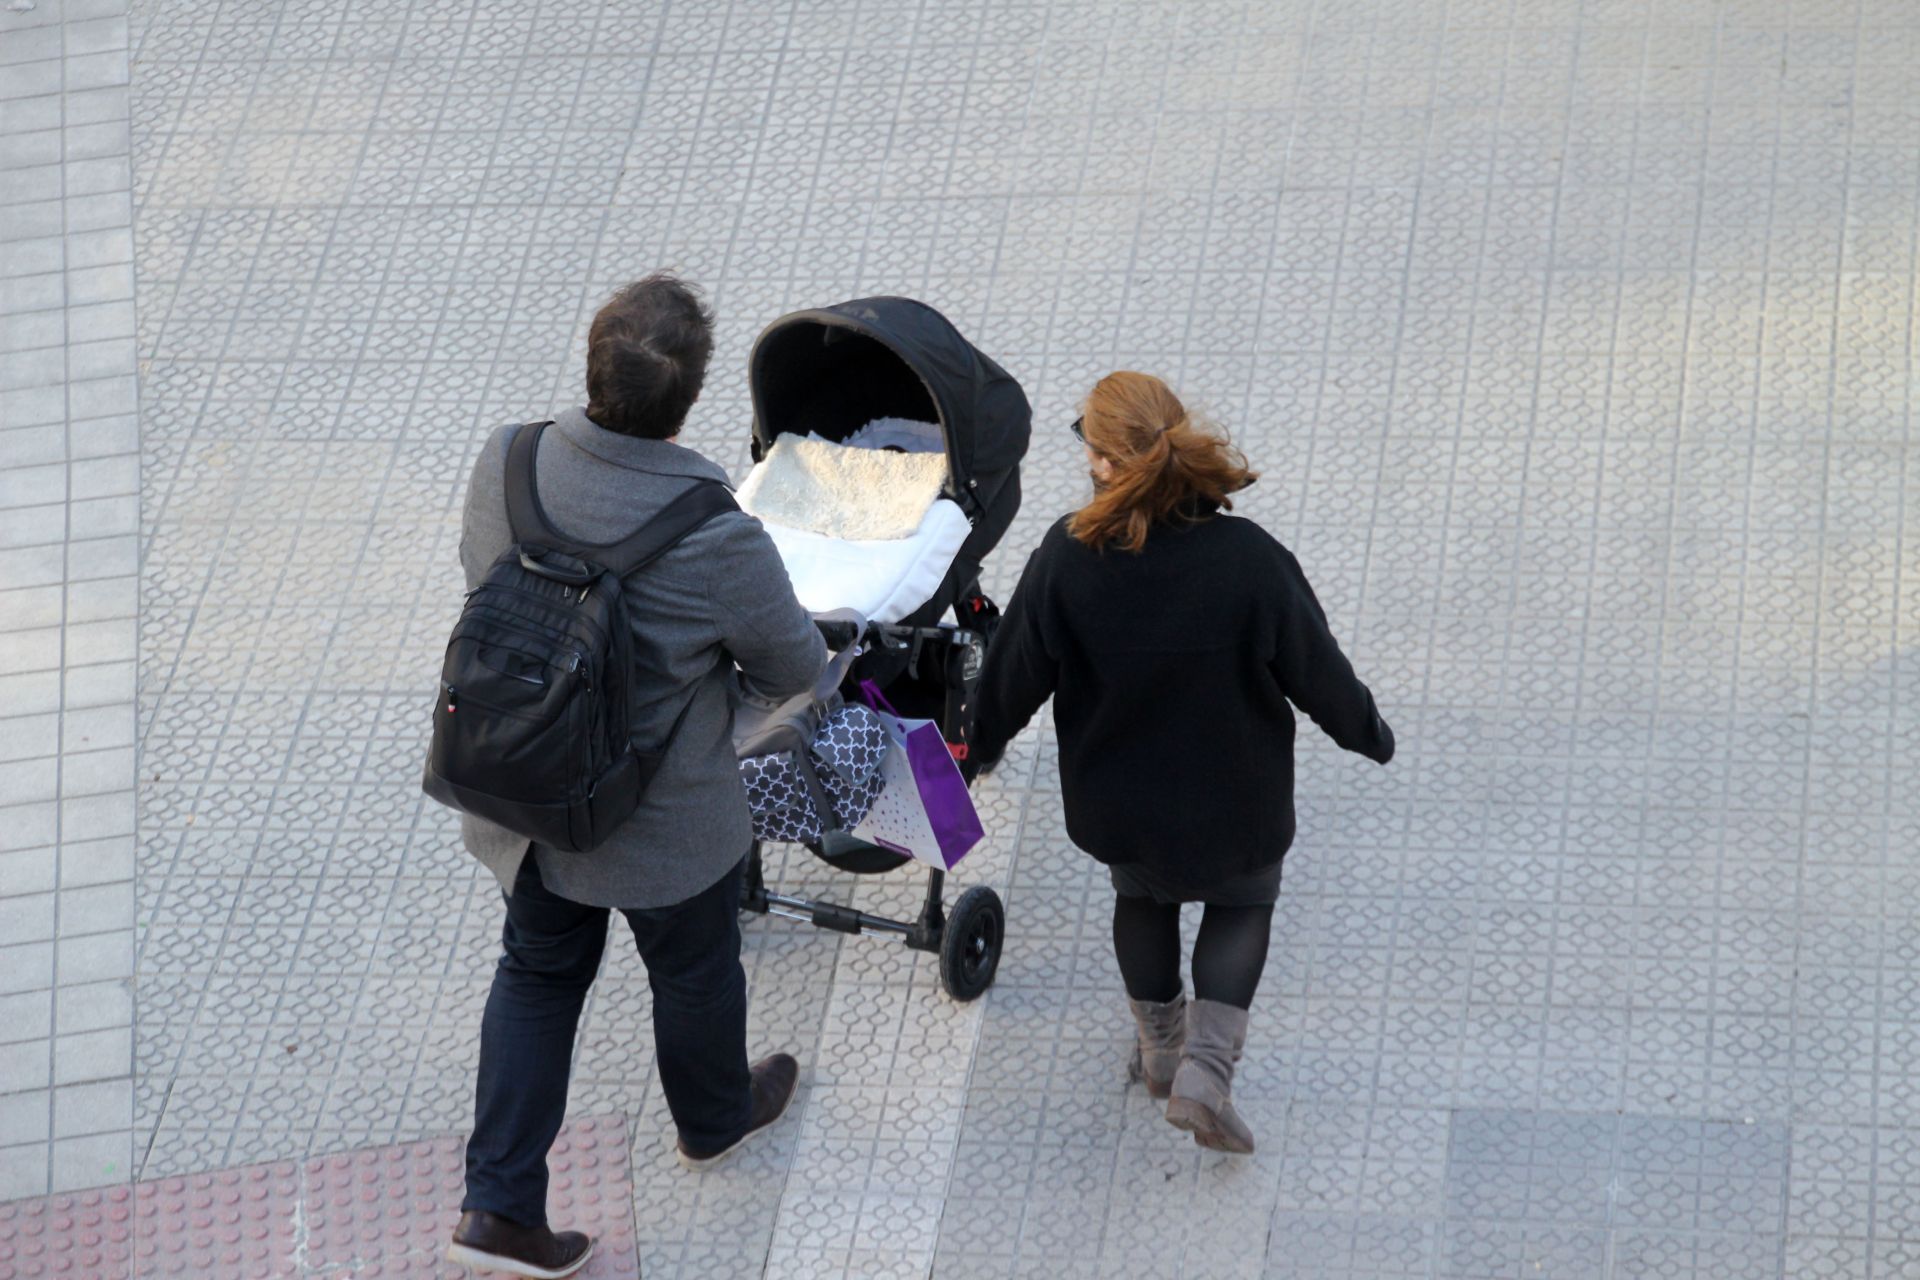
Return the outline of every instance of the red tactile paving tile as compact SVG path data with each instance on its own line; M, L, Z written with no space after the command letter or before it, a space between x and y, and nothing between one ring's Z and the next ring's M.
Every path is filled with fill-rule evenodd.
M317 1158L305 1166L304 1272L294 1274L322 1277L373 1277L467 1276L473 1274L440 1260L462 1196L464 1140L451 1138ZM564 1130L550 1155L549 1216L561 1229L583 1229L596 1238L595 1259L580 1275L630 1280L638 1274L625 1122L616 1117L584 1120Z
M141 1277L217 1277L300 1276L295 1249L296 1226L301 1210L301 1167L291 1161L175 1177L137 1185L132 1274Z
M0 1280L37 1280L41 1277L60 1277L75 1280L97 1280L128 1275L135 1231L135 1192L128 1185L0 1204Z
M0 1204L0 1280L143 1280L192 1276L199 1280L372 1280L471 1275L440 1258L461 1199L463 1140L448 1138L363 1150L309 1160L249 1166L114 1188ZM583 1120L564 1130L550 1157L549 1213L560 1226L585 1230L596 1237L595 1259L579 1275L600 1280L630 1280L638 1275L626 1128L620 1116Z

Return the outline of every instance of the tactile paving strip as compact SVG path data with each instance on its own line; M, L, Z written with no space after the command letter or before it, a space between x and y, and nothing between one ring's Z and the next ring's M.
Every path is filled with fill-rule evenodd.
M131 1186L122 1186L49 1196L0 1204L0 1280L36 1280L40 1277L102 1278L129 1275L135 1231L135 1192Z
M462 1195L463 1139L451 1137L361 1150L296 1162L261 1164L106 1189L0 1204L0 1280L95 1280L194 1277L198 1280L330 1280L473 1275L440 1259ZM627 1280L639 1274L625 1120L616 1116L584 1119L565 1128L550 1157L549 1217L558 1227L586 1230L596 1238L595 1256L580 1276Z

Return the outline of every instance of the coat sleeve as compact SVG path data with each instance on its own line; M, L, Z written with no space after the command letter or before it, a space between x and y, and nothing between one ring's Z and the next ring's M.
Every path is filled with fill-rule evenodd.
M706 561L708 594L723 647L739 667L745 679L757 692L772 697L787 697L812 689L826 668L828 657L824 640L809 615L796 598L778 550L759 522L748 516L728 514L715 519L719 539Z
M1279 548L1281 610L1276 650L1271 669L1284 694L1341 747L1384 764L1392 758L1396 746L1392 731L1380 716L1369 688L1360 681L1331 631L1323 609L1297 560L1283 548Z
M1000 759L1011 739L1023 729L1057 688L1058 658L1049 651L1040 620L1046 606L1047 578L1045 570L1046 542L1030 558L991 644L977 689L968 732L969 748L976 763L986 768Z

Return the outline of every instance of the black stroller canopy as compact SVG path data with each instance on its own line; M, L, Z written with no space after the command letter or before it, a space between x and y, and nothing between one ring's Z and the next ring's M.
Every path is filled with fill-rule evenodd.
M790 314L773 322L761 334L750 357L749 378L754 411L753 454L758 460L779 435L817 433L827 439L842 439L875 418L891 416L939 423L944 432L955 493L965 501L986 481L1017 466L1029 446L1032 413L1023 389L1002 367L970 344L940 312L922 302L900 297L873 297Z

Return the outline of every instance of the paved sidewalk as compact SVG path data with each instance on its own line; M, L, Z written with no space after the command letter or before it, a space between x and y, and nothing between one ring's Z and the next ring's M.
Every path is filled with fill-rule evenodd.
M13 0L0 9L0 1200L122 1181L131 1176L135 776L134 713L140 460L136 397L127 34L124 0Z
M141 483L134 1167L148 1181L460 1133L499 905L416 780L438 652L456 605L458 496L486 429L573 401L586 317L615 283L668 264L711 287L722 331L691 438L734 467L747 457L746 352L760 325L791 308L884 291L928 299L1023 381L1037 409L1024 512L988 571L1003 597L1044 527L1086 492L1067 424L1091 381L1114 366L1154 370L1233 431L1264 475L1244 508L1295 548L1402 743L1385 771L1301 737L1300 825L1238 1090L1262 1152L1232 1163L1185 1145L1123 1079L1126 1015L1106 938L1109 890L1063 835L1049 730L1037 725L982 790L990 839L960 877L1006 895L1010 934L998 986L971 1007L940 995L932 962L892 944L758 921L747 932L755 1043L799 1052L808 1076L796 1117L737 1164L697 1179L675 1166L652 1070L644 973L614 946L583 1027L573 1111L627 1122L634 1239L646 1276L1106 1276L1892 1280L1920 1269L1920 826L1914 541L1905 538L1915 394L1920 14L1908 0L1105 0L617 5L575 0L135 0L129 29ZM58 656L73 667L81 617L12 608L73 575L84 520L24 511L15 439L64 486L97 451L71 402L93 350L29 340L17 239L0 240L3 741L39 742ZM0 1055L0 1199L62 1186L57 1024L21 1016ZM79 897L69 826L24 849L0 809L1 941L47 955ZM95 39L89 0L0 9L0 146L15 164L51 89L15 70L18 29ZM0 771L0 805L47 806L76 773L66 738ZM853 882L789 850L780 884L906 912L908 877ZM58 1015L60 978L0 961L5 1000ZM54 369L70 403L15 423ZM116 812L93 800L59 806L62 824Z

